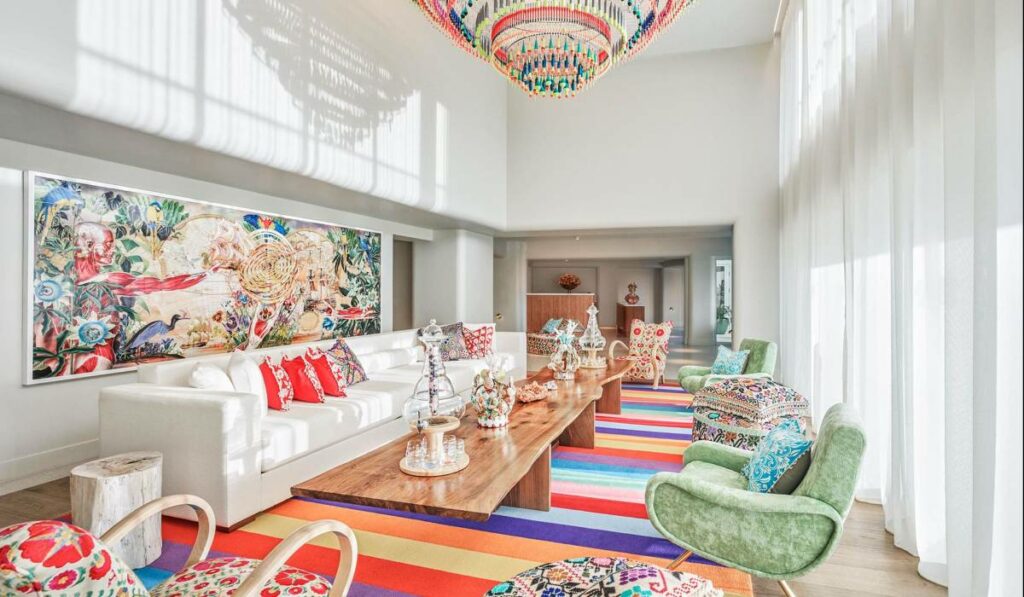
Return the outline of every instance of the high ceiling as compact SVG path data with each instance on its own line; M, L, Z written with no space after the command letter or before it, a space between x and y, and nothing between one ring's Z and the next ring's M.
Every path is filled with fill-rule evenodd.
M672 26L649 46L640 56L654 56L682 52L690 52L765 43L772 39L781 0L697 0L686 9Z

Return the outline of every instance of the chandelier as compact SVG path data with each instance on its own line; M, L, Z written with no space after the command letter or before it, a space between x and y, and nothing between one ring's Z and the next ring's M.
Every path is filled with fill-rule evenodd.
M636 55L659 33L667 28L692 0L413 0L439 28L461 47L487 61L510 80L532 96L571 97L608 71L612 65Z

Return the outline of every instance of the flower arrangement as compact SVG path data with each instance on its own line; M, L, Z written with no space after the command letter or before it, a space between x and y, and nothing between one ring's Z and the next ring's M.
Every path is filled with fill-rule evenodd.
M581 280L578 275L571 273L564 273L559 278L558 282L560 286L570 292L581 284Z

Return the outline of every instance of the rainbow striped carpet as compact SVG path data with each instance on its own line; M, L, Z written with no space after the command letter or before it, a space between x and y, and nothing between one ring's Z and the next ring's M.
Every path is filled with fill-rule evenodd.
M691 438L690 395L673 386L655 391L649 386L625 385L622 415L597 415L597 449L557 448L553 459L553 510L544 512L502 507L487 522L480 523L305 499L291 499L258 516L257 520L230 534L218 533L213 545L212 556L234 555L261 558L293 529L312 519L330 518L342 520L356 530L359 543L359 559L351 596L427 595L480 596L498 582L541 563L586 555L619 555L666 565L682 551L659 535L648 522L643 501L646 478L658 471L679 471L682 452ZM196 531L193 523L165 518L163 556L139 574L150 587L164 579L185 560ZM711 580L731 596L752 596L751 578L746 574L693 557L682 568ZM325 538L321 544L304 547L289 563L329 577L334 572L338 553L330 547L333 539Z

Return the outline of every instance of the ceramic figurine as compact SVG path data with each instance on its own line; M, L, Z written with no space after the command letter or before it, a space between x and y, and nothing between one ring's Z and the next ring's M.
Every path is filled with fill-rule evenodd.
M515 388L504 371L493 372L489 369L484 369L475 376L470 401L477 414L477 424L482 427L490 428L505 427L509 421L508 417L515 403Z
M640 298L636 293L638 286L635 282L630 282L627 287L629 292L625 295L624 299L627 304L631 305L635 305L639 302Z
M574 345L575 339L574 334L576 323L570 321L563 331L559 333L557 339L558 345L549 362L548 368L554 371L554 379L562 381L574 381L576 372L580 366L581 360Z

